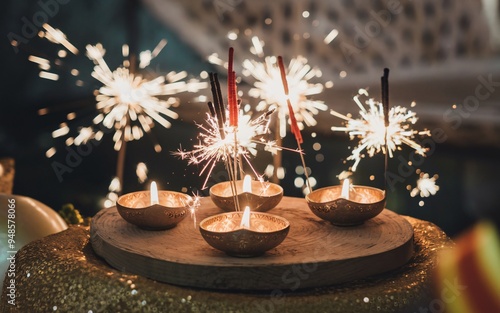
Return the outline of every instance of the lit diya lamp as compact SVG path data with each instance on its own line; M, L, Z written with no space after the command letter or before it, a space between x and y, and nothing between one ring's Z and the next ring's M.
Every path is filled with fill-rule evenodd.
M250 176L246 175L244 180L239 180L235 182L236 190L236 196L240 207L251 206L253 211L264 212L273 208L279 204L283 196L283 191L282 187L274 183L251 180ZM210 188L210 196L215 205L227 212L235 211L236 209L235 198L231 181L227 181L216 184Z
M306 200L312 212L319 217L330 222L335 225L342 226L347 226L358 225L378 215L384 209L386 201L386 194L384 190L371 187L350 185L349 179L345 179L342 185L326 187L318 189L306 195Z
M144 229L153 230L163 230L172 228L185 218L189 209L190 205L193 201L190 196L182 193L172 191L158 190L155 182L152 181L150 191L139 191L126 194L118 198L116 205L119 214L128 222Z
M200 222L199 226L202 236L209 245L232 256L241 257L252 257L261 255L267 251L279 245L286 237L289 231L290 224L285 218L268 213L256 212L250 212L250 208L247 206L244 211L223 213L207 218Z

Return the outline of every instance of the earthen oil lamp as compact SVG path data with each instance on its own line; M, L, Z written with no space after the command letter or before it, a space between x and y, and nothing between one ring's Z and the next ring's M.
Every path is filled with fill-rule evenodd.
M158 191L155 182L152 181L150 191L139 191L126 194L119 197L116 204L117 209L120 215L128 222L144 229L151 230L163 230L172 228L185 218L189 209L189 204L193 201L190 196L182 193L171 191L162 190Z
M250 212L250 208L247 206L244 211L222 213L214 216L209 217L200 222L199 226L201 234L207 243L213 247L226 253L231 256L242 257L252 257L261 255L267 251L279 245L286 237L289 231L290 224L285 218L268 213L258 212Z
M349 179L345 179L342 186L331 186L318 189L306 195L306 200L312 212L319 217L330 222L335 225L342 226L348 226L359 225L381 213L385 206L386 200L386 195L385 191L374 187L350 185Z
M283 196L283 191L282 187L276 184L268 182L263 182L251 179L250 175L246 175L244 180L239 180L235 182L236 188L236 193L240 207L250 206L252 211L263 212L270 210L279 204ZM215 205L227 212L236 211L235 199L230 181L229 181L216 184L210 188L210 196Z

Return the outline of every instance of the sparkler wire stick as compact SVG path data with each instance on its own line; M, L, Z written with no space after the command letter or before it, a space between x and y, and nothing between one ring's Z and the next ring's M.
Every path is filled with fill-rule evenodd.
M236 127L238 126L238 108L236 90L236 80L235 73L233 69L234 50L231 46L229 50L228 65L228 79L227 83L228 89L227 91L228 95L228 101L229 117L230 121L229 125Z
M237 189L236 182L237 178L238 160L238 139L237 135L238 129L238 116L239 112L236 97L236 86L235 73L233 70L234 48L230 46L229 50L228 63L228 74L227 91L228 99L229 121L229 126L233 128L234 141L233 158L233 164L232 171L233 173L231 181L232 185L234 201L235 201L236 209L238 212L240 210L239 201L237 195Z
M224 126L225 120L225 111L224 106L222 100L222 94L217 74L213 73L209 73L211 89L213 98L213 105L210 101L208 104L212 117L216 118L220 136L223 140L225 137L225 130ZM237 176L236 169L236 163L237 161L236 156L237 150L236 146L237 140L237 135L236 133L237 127L235 127L234 132L235 139L235 143L234 154L235 152L234 162L235 164L232 164L230 158L230 151L225 147L225 151L226 157L224 161L226 169L228 173L229 177L232 194L236 205L236 210L239 211L239 204L237 196L236 182ZM230 89L228 85L228 90Z
M214 107L214 111L216 112L216 118L218 123L219 129L221 136L222 139L224 139L224 126L225 116L224 109L222 106L222 99L218 77L216 73L211 73L209 74L210 78L211 92L212 92Z
M278 173L278 169L282 167L282 151L278 150L274 156L273 159L273 164L274 168L272 180L273 183L279 183ZM275 132L275 140L278 146L282 146L282 138L280 134L280 120L279 117L276 121Z
M243 178L245 174L243 167L243 163L242 154L239 154L238 152L239 169L240 175L240 179L244 179ZM239 115L239 108L241 103L241 99L237 99L236 101L237 105L236 114ZM234 85L235 95L237 95L237 91L236 82ZM236 123L238 124L238 118L236 118ZM235 140L235 147L237 147L237 143ZM249 164L251 163L249 162L248 162ZM238 125L236 126L239 127ZM235 133L236 135L236 132ZM235 153L236 155L236 152Z
M285 70L283 63L283 58L280 56L278 56L278 63L280 70L282 80L285 94L287 99L287 103L291 124L291 129L296 139L304 171L309 189L310 192L312 192L312 187L310 183L309 177L304 157L302 152L301 143L303 143L303 139L299 129L291 103L289 97L289 92L287 80Z
M234 130L234 142L235 146L233 160L233 178L232 182L233 186L233 195L236 207L236 211L240 211L239 198L238 200L237 193L237 188L236 184L237 176L238 160L237 153L237 125Z
M213 104L210 100L208 103L208 105L211 117L214 118L216 117L216 112Z
M116 176L118 179L120 186L119 191L118 189L117 194L121 194L123 192L124 175L125 160L126 154L126 145L127 141L125 139L125 131L123 131L121 137L121 144L118 153L117 159ZM127 120L127 126L129 122L129 117L128 114L126 118Z
M218 105L220 121L220 125L222 126L222 131L226 122L226 111L225 111L223 99L220 84L217 73L214 73L216 88L218 100ZM225 132L223 132L223 139L225 136Z
M384 114L385 136L385 150L384 179L384 188L387 189L387 182L388 160L388 152L389 154L388 145L388 140L389 114L389 88L388 83L389 69L384 67L384 73L381 79L382 95L381 95Z
M130 68L129 66L130 73L135 74L137 66L137 41L138 37L137 30L137 12L139 2L136 0L127 0L127 16L128 24L127 22L128 39L129 43L128 43L130 52L129 56ZM122 131L121 145L118 152L117 160L116 177L118 178L120 185L120 189L118 193L121 194L124 188L124 172L126 153L126 145L127 145L125 136L126 132ZM126 125L129 125L130 119L128 114L127 119Z

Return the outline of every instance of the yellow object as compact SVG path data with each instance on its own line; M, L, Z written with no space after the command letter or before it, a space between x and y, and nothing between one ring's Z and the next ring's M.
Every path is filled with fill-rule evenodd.
M499 233L494 224L488 221L481 221L457 239L455 248L441 253L437 274L437 286L434 307L441 307L440 312L455 313L495 313L500 312L500 238Z

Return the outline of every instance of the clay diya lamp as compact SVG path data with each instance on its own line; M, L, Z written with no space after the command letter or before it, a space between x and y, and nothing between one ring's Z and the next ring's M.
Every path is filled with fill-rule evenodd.
M253 257L261 255L267 251L276 247L285 239L289 232L290 224L285 218L272 214L260 212L250 212L249 206L243 211L222 213L205 219L200 222L199 227L202 236L209 245L232 256L239 257Z
M139 191L126 194L119 197L116 204L117 209L122 218L128 222L144 229L151 230L166 230L174 227L186 217L189 210L189 205L194 200L188 195L178 192L163 190L158 191L155 183L153 181L150 191Z
M244 180L239 180L235 182L236 191L236 195L240 207L248 206L252 208L252 211L261 212L268 211L277 206L283 197L283 188L276 184L268 182L264 182L253 180L247 175ZM235 196L234 198L233 190L234 186L231 186L232 182L229 181L216 184L210 188L210 196L215 205L227 212L236 211Z
M359 225L381 213L385 206L386 202L386 194L384 190L367 186L359 186L355 185L351 186L349 180L345 179L342 187L341 185L331 186L318 189L306 195L306 200L311 211L317 216L338 226L348 226Z

